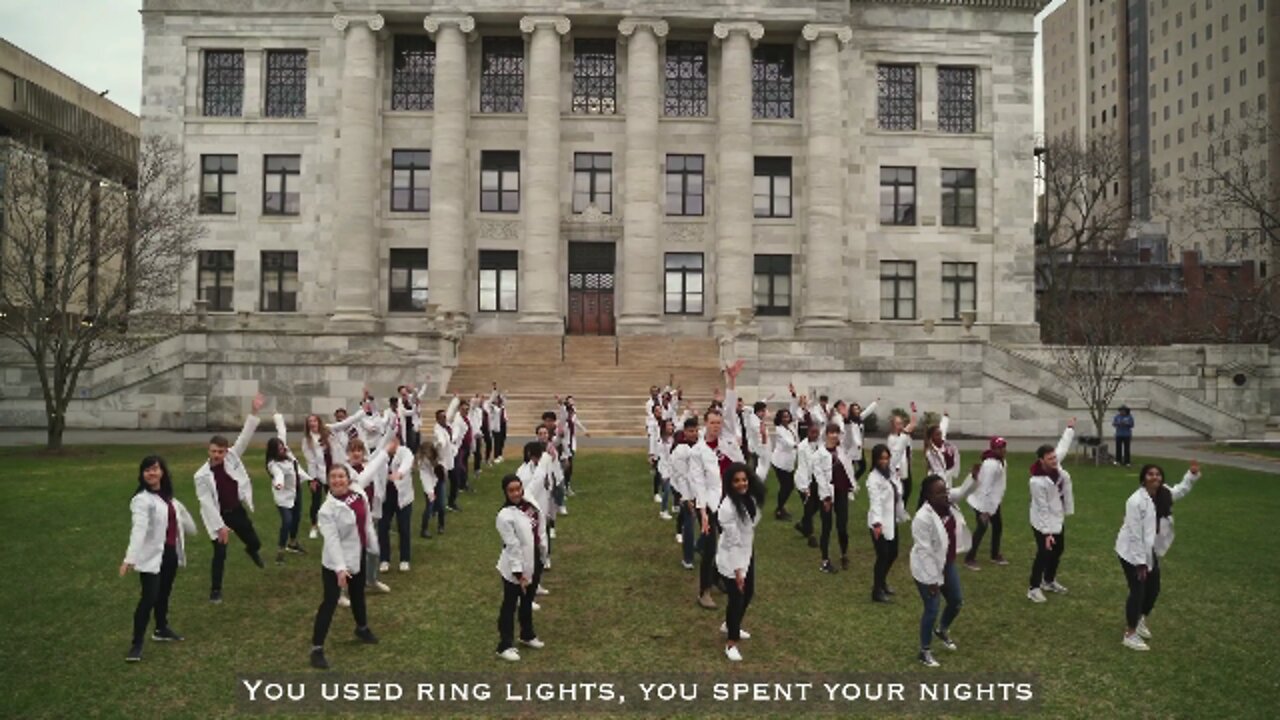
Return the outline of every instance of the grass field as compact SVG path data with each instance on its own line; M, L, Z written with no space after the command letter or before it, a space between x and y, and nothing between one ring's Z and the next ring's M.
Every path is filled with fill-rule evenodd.
M928 673L914 661L920 604L908 571L909 536L889 581L900 593L893 607L868 602L872 553L865 529L865 495L851 509L853 568L832 577L817 572L818 557L787 524L765 519L757 536L757 595L744 624L752 631L740 667L725 662L717 629L724 615L695 607L695 574L681 570L671 522L659 522L642 454L597 452L579 457L570 515L563 518L537 626L548 648L527 652L518 667L493 658L500 585L493 568L500 545L492 524L500 499L496 471L480 476L477 493L463 496L443 538L415 542L413 572L385 574L393 594L371 597L371 625L383 641L375 647L354 644L349 613L339 608L327 650L336 672L484 671L500 679L538 671L785 673L851 672ZM1267 475L1207 466L1204 479L1177 508L1178 541L1164 563L1164 591L1152 620L1152 652L1141 654L1121 648L1125 583L1112 549L1126 497L1136 488L1136 469L1073 467L1078 514L1069 519L1061 579L1071 593L1034 606L1023 596L1033 548L1027 518L1026 456L1013 456L1005 508L1007 567L961 572L966 607L952 631L960 652L937 651L945 672L1029 672L1037 675L1045 701L1037 714L1050 718L1275 717L1280 694L1273 640L1280 636L1280 541L1271 525L1280 517L1280 496ZM181 644L147 643L144 663L123 663L138 586L137 576L116 577L128 538L128 505L143 447L91 447L57 458L27 449L0 450L5 577L0 598L8 613L0 646L3 717L217 717L235 714L234 677L241 672L305 672L310 629L319 595L319 541L307 541L308 557L290 556L286 567L255 568L236 545L229 554L223 605L207 603L210 547L203 533L189 541L189 567L179 573L171 608L172 624L188 638ZM180 498L196 513L192 474L204 457L202 447L166 448ZM262 472L255 470L256 527L269 546L279 525ZM1166 470L1176 482L1186 465L1169 461ZM260 448L250 451L250 468L259 468Z

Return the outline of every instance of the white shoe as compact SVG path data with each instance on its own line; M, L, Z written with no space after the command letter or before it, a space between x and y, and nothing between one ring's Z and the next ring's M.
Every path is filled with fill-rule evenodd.
M1138 636L1144 640L1152 639L1152 634L1145 622L1145 617L1140 617L1137 625L1135 631Z
M504 459L501 457L497 457L493 462L493 464L500 464L504 462Z
M536 611L540 611L542 609L541 606L538 602L534 601L532 604L532 610Z
M656 493L655 492L654 498L654 502L657 503L661 503L661 495Z
M512 647L496 654L497 656L507 661L516 662L521 659L519 654L516 648Z
M743 658L737 646L726 646L725 650L725 654L728 659L733 662L741 662Z
M374 586L379 592L384 593L390 593L391 591L390 587L384 583L380 581L375 581Z
M1069 591L1067 588L1056 581L1041 584L1041 589L1046 592L1051 592L1061 594L1065 594Z
M541 596L549 595L551 593L544 587L540 585L539 586L536 591L536 595Z
M543 566L544 570L546 569L550 569L551 567L551 560L548 556L547 558L545 558L543 562Z
M549 531L549 537L554 540L557 536L556 535L556 529L554 528L550 528Z
M1148 651L1150 648L1140 636L1135 631L1135 634L1125 636L1122 642L1122 646L1138 651Z
M672 517L670 513L666 511L662 511L658 514L661 520L668 521L672 520Z
M751 634L742 628L740 628L739 631L740 639L745 640L751 638ZM723 621L720 630L721 634L728 635L727 623Z
M694 568L693 563L686 562L682 560L681 563L684 570L693 570Z
M519 640L520 644L536 649L540 649L544 647L545 643L536 637L530 640Z
M1036 603L1044 603L1048 600L1040 588L1033 588L1028 591L1027 598Z
M380 562L379 567L379 572L384 573L389 572L390 568L389 562Z
M569 514L567 506L566 506L560 505L562 506L559 506L558 514L562 514L565 515Z
M401 561L398 567L399 572L407 572L410 570L410 566L409 562Z
M338 600L338 605L345 608L348 608L352 605L348 596L344 594L341 594Z
M675 536L675 541L678 545L683 543L683 539L680 533L676 533Z
M309 533L308 537L313 540L319 538L318 528L312 527Z

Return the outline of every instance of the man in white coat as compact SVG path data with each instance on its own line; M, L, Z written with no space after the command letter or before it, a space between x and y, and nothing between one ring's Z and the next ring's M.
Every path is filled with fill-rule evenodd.
M1057 446L1043 445L1036 451L1037 459L1031 468L1030 488L1030 520L1036 541L1036 554L1032 567L1027 596L1032 602L1041 603L1046 601L1045 592L1065 594L1068 589L1057 581L1057 571L1065 545L1065 517L1074 514L1074 498L1070 474L1061 464L1071 446L1074 434L1075 418L1071 418Z
M975 511L977 522L971 545L965 559L965 567L975 571L981 569L977 562L977 554L986 531L990 526L992 533L990 560L997 565L1008 565L1000 551L1002 528L1001 506L1007 485L1007 469L1005 459L1008 445L1003 437L993 437L990 441L988 450L984 451L977 473L978 489L968 496L967 502Z

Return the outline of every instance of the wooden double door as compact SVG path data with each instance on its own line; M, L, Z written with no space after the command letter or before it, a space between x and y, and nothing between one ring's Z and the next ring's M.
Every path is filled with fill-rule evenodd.
M615 335L615 244L610 242L570 242L568 257L568 333L575 335Z

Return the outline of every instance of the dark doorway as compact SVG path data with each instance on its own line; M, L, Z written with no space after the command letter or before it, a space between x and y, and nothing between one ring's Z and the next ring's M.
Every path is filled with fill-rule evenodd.
M615 245L610 242L570 242L568 257L568 333L576 335L615 335L614 299L615 277Z

